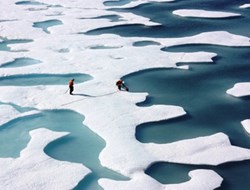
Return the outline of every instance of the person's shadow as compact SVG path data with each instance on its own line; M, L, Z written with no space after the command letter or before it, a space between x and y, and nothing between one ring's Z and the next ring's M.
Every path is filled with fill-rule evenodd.
M73 93L72 95L82 96L87 97L96 97L91 95L86 94L82 94L76 93L77 94Z
M113 92L105 94L93 96L93 95L84 94L78 93L74 94L74 93L71 95L82 96L86 97L95 98L105 96L107 96L118 92L119 91L114 91L116 92ZM125 89L123 90L119 90L122 91L127 91Z

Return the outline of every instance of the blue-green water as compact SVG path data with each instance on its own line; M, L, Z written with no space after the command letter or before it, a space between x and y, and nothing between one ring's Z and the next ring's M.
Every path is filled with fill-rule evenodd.
M12 103L8 103L2 102L0 100L0 105L7 105L11 106L16 110L21 113L28 112L28 111L37 110L35 108L27 107L23 107Z
M63 7L61 5L55 4L50 5L45 3L42 3L38 1L19 1L15 3L16 5L27 6L41 6L54 7L52 8L59 7Z
M14 75L2 77L0 77L0 86L26 86L45 85L63 85L67 84L69 80L73 78L75 79L75 83L81 83L89 80L93 78L91 76L86 74L73 73L71 74L30 74L18 75Z
M10 47L8 47L9 44L13 44L28 43L34 41L32 40L25 39L13 40L9 40L5 38L0 38L0 39L4 41L0 42L0 51L11 51Z
M63 24L60 20L56 20L57 19L53 20L50 20L41 22L37 22L33 24L33 27L38 28L44 29L43 30L44 32L49 33L50 33L48 30L49 27L52 27L57 25L61 25Z
M116 1L118 0L115 0L111 1L113 0L109 1L110 0L104 2L105 7L106 6L120 6L125 5L130 2L132 1L130 0L120 0Z
M19 58L15 59L15 60L1 65L0 68L6 68L21 67L31 65L41 63L41 61L29 58Z
M160 43L152 41L141 41L133 43L133 46L139 47L153 45L160 45Z
M41 113L16 119L13 120L1 126L0 127L0 157L18 157L21 150L25 148L30 139L29 131L39 128L47 128L53 131L63 131L70 132L70 134L52 142L45 148L45 153L54 158L60 160L65 160L80 163L91 169L92 173L82 180L75 189L83 190L102 189L97 185L97 180L102 177L120 180L125 180L126 178L115 172L101 166L98 158L100 151L104 148L105 144L104 140L97 135L88 128L82 124L84 117L78 113L68 110L43 110Z
M109 19L111 23L112 22L114 22L121 21L119 20L123 18L117 15L105 15L107 16L102 16L94 17L94 19Z
M15 4L20 5L46 5L46 4L36 1L18 1L20 2L16 2Z

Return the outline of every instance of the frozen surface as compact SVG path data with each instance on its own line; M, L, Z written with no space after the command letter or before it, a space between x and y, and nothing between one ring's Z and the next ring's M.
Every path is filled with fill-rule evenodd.
M238 97L249 96L250 94L250 82L241 82L243 83L239 83L235 84L233 88L227 90L227 93L236 97Z
M157 155L162 154L161 156L170 162L197 164L220 165L218 164L229 162L233 160L238 161L246 159L250 159L250 150L234 146L230 144L229 138L224 133L218 133L213 135L205 137L201 137L193 139L184 140L172 143L161 145L154 144L150 144L148 147L152 148L152 152L157 152ZM163 149L168 149L172 151L167 153L163 153ZM208 155L213 155L212 157Z
M11 120L15 119L19 117L23 117L28 115L32 115L38 113L38 111L30 111L22 113L18 111L14 108L12 107L14 106L6 105L2 104L2 106L0 103L0 116L1 114L0 126L5 123L6 123Z
M223 12L215 11L198 10L192 9L180 9L182 10L177 10L173 11L173 14L185 17L193 17L210 18L222 18L231 17L240 16L240 14L234 13Z
M163 185L144 174L144 170L153 163L159 161L164 161L177 163L218 165L226 162L250 159L250 150L239 147L233 146L225 134L219 133L213 135L166 144L145 144L138 142L135 138L135 129L137 125L147 122L165 120L185 115L186 111L178 105L154 105L147 107L138 107L137 103L145 101L148 93L134 93L117 91L115 81L125 75L146 69L159 68L176 68L177 62L211 62L216 53L203 51L187 53L181 52L177 53L163 52L160 48L178 45L193 44L210 44L228 46L250 46L249 38L224 31L213 31L180 38L162 38L124 37L112 34L108 34L95 36L85 35L88 31L105 27L117 26L125 24L141 24L145 26L155 26L160 24L151 21L147 18L130 13L117 12L107 9L114 7L132 7L153 1L142 0L138 1L132 1L125 5L114 5L106 7L104 1L90 0L81 1L55 0L52 5L50 0L41 0L44 4L40 6L16 4L16 0L0 1L1 7L6 7L0 13L1 40L8 39L31 39L30 43L21 43L7 44L11 51L0 51L0 65L18 58L27 57L41 61L42 63L21 68L0 68L0 77L33 74L54 74L77 73L88 74L92 76L92 80L75 85L75 96L70 96L64 92L68 89L67 81L62 85L14 86L0 86L0 102L8 102L25 107L31 107L38 110L49 109L70 109L78 112L85 116L84 124L105 140L106 144L99 157L102 165L129 177L130 181L118 181L101 179L100 184L106 189L131 189L135 185L140 189L203 189L213 189L221 185L222 178L213 171L205 170L195 170L190 173L191 180L185 183L169 185ZM48 143L67 134L65 133L58 133L43 129L39 129L30 132L32 138L27 147L21 153L19 158L0 158L0 189L71 189L91 171L80 164L58 161L47 156L42 150ZM0 118L0 125L23 115L9 105L1 105L0 114L9 115ZM45 33L42 29L33 27L33 23L46 21L54 19L61 21L62 25L52 26L48 28L49 33ZM153 41L160 45L154 46L134 47L133 43L141 41ZM112 22L108 19L100 19L96 17L111 15L116 14L120 19L116 22ZM211 17L211 12L201 12L204 17ZM192 10L188 15L197 15L196 11ZM223 12L215 15L226 17ZM28 114L35 114L35 112L29 112ZM189 69L185 66L180 68Z

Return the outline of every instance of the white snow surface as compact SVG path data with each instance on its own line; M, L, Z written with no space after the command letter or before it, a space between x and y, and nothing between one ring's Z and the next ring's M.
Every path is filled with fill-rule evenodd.
M234 13L225 12L215 11L200 10L194 9L179 9L181 10L177 10L173 11L173 14L180 16L186 17L190 17L207 18L222 18L233 17L240 16L240 14Z
M29 115L33 115L34 114L39 113L39 111L30 111L22 113L18 111L14 108L13 107L13 106L3 104L1 105L0 103L0 113L1 117L0 122L0 126L4 124L5 123L6 123L11 120L22 117Z
M248 95L250 95L250 82L242 82L240 83L236 83L233 87L233 88L227 90L227 93L236 97L250 96Z
M247 120L243 120L241 123L246 131L250 134L250 119L245 119Z
M29 43L13 44L9 45L12 51L0 51L0 65L18 58L27 57L40 60L40 64L26 66L22 68L0 68L0 77L10 76L20 74L54 74L77 73L90 74L94 79L83 83L75 85L75 93L92 95L94 97L72 96L64 93L68 86L66 80L64 85L14 86L0 86L0 102L8 102L25 107L32 107L38 110L49 109L71 109L85 116L84 124L106 141L106 145L99 157L102 165L118 172L130 178L130 181L118 181L102 179L98 182L105 189L136 189L165 189L213 189L221 185L222 178L214 172L209 170L196 170L190 172L191 180L187 182L178 184L164 185L145 175L143 171L154 162L161 161L190 164L201 164L216 165L227 162L250 159L250 150L239 147L232 146L226 134L219 133L209 136L189 139L167 144L141 143L135 139L135 129L137 125L147 122L165 120L181 116L186 114L185 110L177 105L153 105L149 107L140 107L135 104L144 101L148 94L142 93L119 92L115 86L115 81L125 75L146 69L157 68L179 68L175 65L180 62L212 62L212 58L217 55L212 52L175 53L160 51L164 47L186 44L211 44L227 46L250 46L249 38L222 31L214 31L181 38L163 38L123 37L112 34L93 36L84 34L84 32L104 27L118 26L125 24L142 24L146 26L159 25L146 18L130 13L115 12L108 9L113 6L104 6L104 0L73 0L54 0L52 5L51 0L41 0L45 5L16 5L17 0L0 1L1 7L5 7L0 13L1 40L6 39L29 39L34 41ZM50 142L67 134L54 132L44 129L38 129L30 132L31 139L27 147L23 150L18 158L0 158L0 189L71 189L91 171L80 164L58 161L47 156L43 151L44 147ZM7 105L1 105L0 113L10 115L0 118L0 124L4 124L12 119L20 117L20 112ZM60 21L64 24L47 28L50 33L46 33L41 29L32 27L34 23L55 19ZM139 47L134 47L133 43L142 41L157 41L159 45ZM114 7L131 7L153 1L139 0L123 5ZM118 21L112 22L108 19L98 19L99 16L116 15L120 17ZM167 1L154 1L155 2L169 2Z

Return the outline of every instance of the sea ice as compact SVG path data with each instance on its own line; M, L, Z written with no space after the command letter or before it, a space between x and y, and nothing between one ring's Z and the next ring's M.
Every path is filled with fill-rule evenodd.
M250 4L243 4L245 5L241 5L240 8L250 8Z
M105 6L105 1L90 0L83 1L55 0L52 5L50 0L42 0L38 2L48 4L34 10L33 5L16 5L17 0L0 1L1 7L6 7L0 13L1 39L31 39L30 43L20 43L8 44L12 52L0 51L0 65L18 58L27 57L41 61L42 63L21 68L0 68L0 77L33 74L55 74L78 73L91 75L93 79L89 81L75 85L74 97L67 94L67 80L64 85L13 86L0 86L0 102L8 102L25 107L31 107L37 110L50 109L71 109L85 116L84 124L106 141L106 145L99 157L102 165L130 177L130 181L118 181L101 179L100 184L106 189L131 189L132 185L136 185L140 189L152 188L161 189L213 189L221 185L222 178L213 171L205 170L195 170L190 173L191 180L185 183L169 185L164 185L144 174L144 170L154 162L161 161L179 163L216 165L226 162L250 159L250 150L231 145L228 137L224 134L220 133L205 137L185 140L167 144L141 143L135 139L135 129L138 124L169 119L185 115L186 111L178 105L154 105L147 107L138 107L137 103L145 101L148 93L141 93L121 92L116 89L115 81L123 76L146 69L161 68L177 68L177 62L212 62L212 58L217 55L213 52L207 52L177 53L160 51L165 47L189 44L210 44L226 46L250 46L249 38L224 31L213 31L180 38L160 38L124 37L112 34L105 34L96 36L86 35L85 32L105 27L110 27L128 24L141 24L147 26L160 25L146 18L131 13L115 12L108 8L131 7L150 2L169 2L167 1L150 1L146 0L134 1L122 6ZM45 129L39 129L29 132L32 137L28 145L21 153L20 158L0 158L0 189L73 189L91 170L79 164L54 160L43 152L44 147L50 142L67 134L55 132ZM0 105L2 114L9 114L9 117L0 117L0 123L2 124L21 116L19 112L8 105ZM51 20L51 18L62 21L62 25L50 27L50 34L33 27L33 23ZM139 41L153 41L160 45L137 47L132 45ZM108 19L96 17L111 15L118 15L120 19L116 22L112 22ZM97 46L106 47L113 47L112 51L108 48L92 48ZM207 18L211 13L205 12ZM194 11L188 14L194 15ZM63 54L61 50L67 50Z
M235 84L233 88L227 90L227 93L236 97L238 97L249 96L250 94L250 82L241 82L243 83L239 83Z
M173 11L173 14L180 16L186 17L190 17L207 18L222 18L233 17L240 16L240 14L234 13L223 12L215 11L200 10L192 9L180 9L182 10L177 10Z
M236 83L233 88L227 90L227 93L231 95L236 97L240 97L249 96L250 94L250 82L243 82L241 83ZM245 130L249 133L250 133L250 120L248 119L245 120L241 122L241 123Z
M247 119L241 122L241 123L247 132L250 134L250 119Z
M7 105L0 105L0 113L1 117L0 124L1 125L16 117L16 116L20 114L18 111L11 106Z
M0 115L1 117L0 122L0 126L9 121L13 120L17 118L23 117L28 115L32 115L40 112L38 111L30 111L22 113L21 113L14 108L13 107L13 106L2 104L0 104Z

